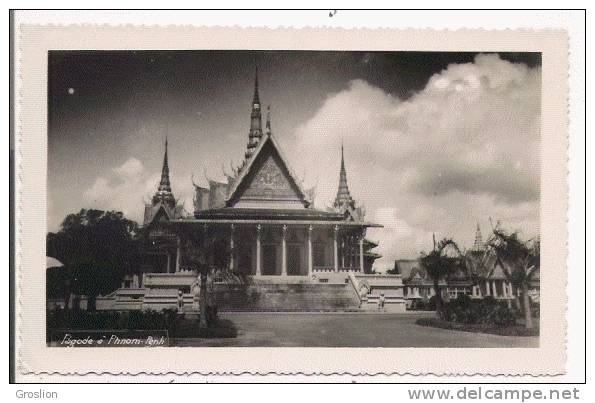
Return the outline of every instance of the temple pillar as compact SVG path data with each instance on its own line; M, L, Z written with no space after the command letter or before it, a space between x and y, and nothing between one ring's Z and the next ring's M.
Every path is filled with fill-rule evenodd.
M344 236L341 242L341 267L346 268L345 264L346 246L345 239Z
M177 274L180 270L181 254L181 241L179 237L178 237L177 241L176 260L175 271Z
M171 273L171 255L168 251L167 254L167 273Z
M337 236L338 238L338 233L339 227L336 225L335 224L334 231L334 271L337 272L338 270L338 241Z
M261 274L261 226L259 223L257 226L256 251L256 276L260 276Z
M363 233L361 237L359 240L359 260L360 272L364 273L364 250L363 246L364 242L364 237Z
M496 282L497 281L493 280L492 283L493 296L496 297L497 297L497 293Z
M313 270L313 257L312 240L312 236L313 226L309 224L308 231L308 276L311 277Z
M229 270L232 271L234 270L234 243L234 231L235 227L234 224L231 224L230 231L230 253Z
M282 228L282 271L281 275L283 276L287 276L287 248L286 241L287 225L283 225Z

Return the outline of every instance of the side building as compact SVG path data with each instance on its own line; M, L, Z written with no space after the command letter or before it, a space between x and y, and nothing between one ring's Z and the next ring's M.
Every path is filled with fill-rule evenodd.
M471 276L467 271L463 270L457 272L440 281L439 288L442 296L445 300L454 299L461 295L468 295L472 298L479 299L490 296L499 300L510 301L520 296L520 292L513 287L500 264L493 257L480 262L481 266L476 268L477 276ZM420 259L401 259L395 261L393 273L401 275L403 284L403 293L408 308L415 308L421 301L426 302L435 295L433 281L427 273ZM478 223L476 230L474 245L466 254L483 255L486 248ZM530 295L533 300L539 300L539 271L533 277L530 289Z

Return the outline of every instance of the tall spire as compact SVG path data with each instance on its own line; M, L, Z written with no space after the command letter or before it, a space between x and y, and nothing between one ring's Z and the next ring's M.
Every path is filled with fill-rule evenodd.
M162 201L173 206L175 204L175 200L171 190L170 178L169 177L168 154L168 141L166 136L165 145L165 149L163 162L162 171L160 182L156 193L153 198L153 205L160 201Z
M483 249L484 245L479 223L477 223L476 230L475 239L474 244L472 250L479 251Z
M345 167L344 156L344 152L343 143L341 143L341 162L339 184L337 194L334 203L334 207L337 208L342 207L348 205L355 209L355 202L351 196L349 190L347 182L347 176Z
M258 67L259 66L255 65L255 80L254 87L253 104L260 104L259 93L258 74Z
M255 69L254 94L253 97L251 117L251 122L249 134L249 139L245 155L246 159L250 157L256 148L263 134L262 131L262 126L261 105L259 97L258 74L258 67L256 64Z

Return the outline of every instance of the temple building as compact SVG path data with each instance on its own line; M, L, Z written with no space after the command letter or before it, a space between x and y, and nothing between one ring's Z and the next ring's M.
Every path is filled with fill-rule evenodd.
M263 131L258 79L256 74L248 140L243 162L224 183L210 180L208 189L195 185L194 214L192 219L174 219L177 225L198 227L202 225L224 227L229 231L230 248L232 252L230 268L233 272L260 277L280 277L290 281L330 281L331 277L344 278L347 272L371 273L373 261L380 256L370 251L377 245L365 238L367 228L379 226L364 220L363 209L356 204L349 191L343 150L342 146L338 190L332 209L320 210L313 207L313 191L304 189L300 180L292 170L272 131L269 107Z
M487 247L483 240L479 224L477 224L473 247L466 252L466 264L475 266L467 269L477 273L472 277L468 271L461 270L440 281L439 288L444 299L453 299L463 294L475 299L479 299L488 296L507 301L513 300L520 295L520 291L513 288L502 267L497 261L493 255L485 253ZM428 300L435 295L433 281L427 273L420 259L402 259L395 261L393 273L401 275L404 288L404 295L408 307L414 307L417 301ZM530 288L531 297L535 300L539 300L539 271L533 277Z
M156 309L175 306L178 290L191 305L191 289L198 275L186 261L183 250L184 234L206 234L213 229L224 236L230 251L228 272L245 279L252 289L251 294L266 294L270 305L254 309L268 309L275 304L285 309L315 309L356 308L374 303L382 289L387 289L387 304L404 311L401 277L387 275L381 278L374 274L373 263L381 256L372 250L379 244L366 238L367 228L382 226L365 220L364 210L351 195L348 184L344 150L341 144L338 188L334 203L325 209L313 208L314 189L304 189L302 182L294 173L273 132L269 107L263 124L258 78L256 70L247 145L242 163L226 176L226 182L208 179L208 188L194 184L194 212L190 216L176 201L170 185L167 146L166 139L161 180L151 201L145 205L142 236L144 247L139 272L127 274L119 290L97 302L100 309L128 309ZM232 304L234 299L227 288L224 304ZM290 300L288 295L303 295L303 299Z

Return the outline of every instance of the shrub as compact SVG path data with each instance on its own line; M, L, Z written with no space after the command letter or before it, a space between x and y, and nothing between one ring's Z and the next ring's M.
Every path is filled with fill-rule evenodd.
M210 326L216 324L218 319L218 311L217 306L213 305L209 305L211 306L207 306L207 310L206 314L207 318L207 325Z
M435 295L430 298L418 299L412 300L410 310L427 311L435 311L436 309Z
M171 328L175 321L177 315L175 310L151 311L112 311L96 312L59 310L47 311L47 328L50 329L104 330L136 329L134 330L167 330Z
M473 300L467 295L459 295L456 299L444 304L443 309L438 314L439 318L446 321L467 324L486 324L501 327L511 326L516 324L516 312L508 308L505 303L501 303L492 297L487 297L481 300Z

